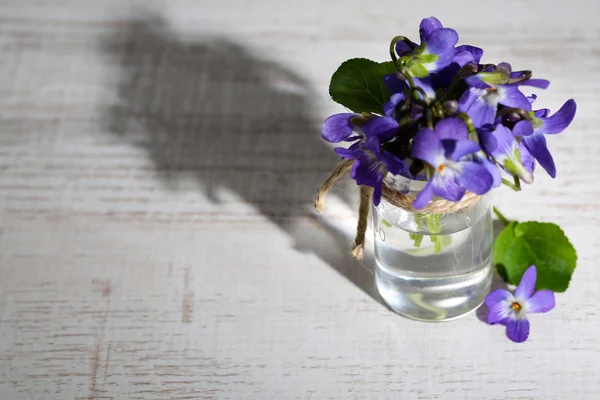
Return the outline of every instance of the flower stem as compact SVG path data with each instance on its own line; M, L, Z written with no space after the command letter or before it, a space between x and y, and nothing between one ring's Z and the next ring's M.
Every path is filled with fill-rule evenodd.
M430 239L434 246L434 250L436 254L440 254L441 250L448 244L442 243L442 236L437 234L439 234L441 230L440 214L427 214L425 217L426 223L429 230L432 235L430 235Z
M468 114L461 112L460 112L456 114L456 117L460 118L465 124L467 127L469 135L469 139L470 139L476 142L479 142L477 132L471 119Z
M516 175L513 175L514 184L518 189L520 192L521 188L520 178Z
M493 207L493 211L501 222L506 226L508 226L509 225L511 221L506 218L496 207Z
M419 246L420 248L423 239L423 235L422 234L414 233L410 233L409 235L410 239L414 241L414 245L413 246L418 248Z
M432 115L432 111L429 107L425 110L425 114L427 126L430 130L433 130L434 128Z
M519 191L521 190L520 185L516 185L509 181L504 178L502 178L502 183L507 186L509 187L515 191Z

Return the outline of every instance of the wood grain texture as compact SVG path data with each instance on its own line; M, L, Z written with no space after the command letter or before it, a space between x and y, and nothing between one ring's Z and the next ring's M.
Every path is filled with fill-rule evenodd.
M598 1L506 1L481 17L486 4L463 1L304 2L207 0L141 1L46 1L4 0L0 6L0 369L0 399L478 399L595 399L600 391L600 230L600 175L594 163L600 151L598 103L600 99ZM326 115L341 110L325 94L329 77L342 60L357 56L385 60L388 40L396 34L416 35L419 20L432 14L461 33L461 41L486 48L486 61L511 61L515 68L527 68L554 83L537 101L554 110L572 96L579 102L578 116L567 133L549 139L559 171L556 181L538 172L535 184L519 194L504 190L495 194L496 203L510 217L523 220L533 218L560 223L579 251L579 264L568 292L557 296L557 308L548 315L532 317L532 336L524 346L508 342L501 328L489 328L475 315L445 324L424 324L401 318L383 307L373 289L370 254L362 265L347 256L355 221L356 194L351 183L336 188L324 218L316 218L309 210L315 190L337 160L319 137L319 124Z

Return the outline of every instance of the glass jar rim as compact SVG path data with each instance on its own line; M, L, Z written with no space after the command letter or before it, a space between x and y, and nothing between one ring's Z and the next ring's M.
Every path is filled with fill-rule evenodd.
M410 195L412 197L420 192L427 185L427 181L418 180L410 179L404 176L400 175L395 175L388 172L384 180L384 184L390 188L399 192L406 195Z

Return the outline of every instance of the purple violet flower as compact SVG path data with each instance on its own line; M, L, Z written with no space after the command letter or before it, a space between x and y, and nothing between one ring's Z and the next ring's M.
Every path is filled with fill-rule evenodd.
M550 117L548 109L537 110L532 112L532 121L519 120L513 129L513 134L522 137L522 144L528 151L540 164L552 178L556 178L556 168L552 157L547 148L545 134L558 134L565 130L573 120L575 115L577 106L574 100L570 99L555 113Z
M434 17L430 17L422 20L420 26L420 31L421 45L412 50L410 46L403 42L396 43L396 51L399 56L409 58L407 65L409 71L412 76L418 78L426 78L430 73L438 71L449 65L453 60L455 53L455 46L458 41L458 35L455 30L443 27L440 21Z
M520 343L526 341L529 335L530 325L526 317L527 313L544 313L553 309L555 305L554 293L549 290L541 290L534 293L537 277L536 266L531 266L525 272L514 294L502 289L498 289L493 291L486 296L485 303L489 310L487 320L489 324L500 324L507 327L507 336L511 341Z
M373 147L382 143L388 141L397 135L400 128L398 122L393 118L389 116L378 116L367 120L359 114L349 113L341 113L330 116L323 122L321 134L322 138L331 143L338 143L343 141L350 142L366 142L373 143ZM352 121L353 118L362 119L362 126L356 126ZM391 106L385 105L391 112Z
M395 74L388 74L383 77L384 83L390 92L394 94L403 94L406 87L407 86L404 80L402 80ZM438 87L433 84L432 74L424 78L413 78L415 85L423 90L428 98L433 100L437 97L435 91ZM401 98L404 99L404 96Z
M389 117L396 118L397 116L397 107L405 100L404 93L402 91L393 94L390 98L390 101L384 104L383 108L384 114ZM385 77L384 80L385 83Z
M354 140L352 136L356 129L350 120L359 115L352 113L341 113L330 116L323 122L321 134L322 138L331 143L338 143L349 139Z
M475 127L478 128L484 125L493 123L496 118L496 114L499 104L511 108L520 108L526 111L531 111L531 102L519 89L520 86L531 86L543 89L548 87L550 81L539 79L528 79L514 83L509 83L509 79L516 79L525 72L520 71L510 73L510 65L502 62L498 71L487 71L481 72L464 79L469 88L459 99L459 111L467 113L473 121Z
M408 64L415 85L424 90L428 98L435 99L437 89L442 88L446 89L460 68L469 63L478 64L483 54L483 49L468 45L462 45L454 48L458 39L456 32L451 29L444 28L441 22L435 17L422 19L419 31L422 45L418 46L413 41L410 45L403 41L396 43L396 53L401 57L406 56L411 59ZM402 93L406 85L405 81L400 79L394 74L390 74L384 77L384 81L391 93ZM431 61L436 57L431 57L431 49L437 45L435 52L438 59L432 65ZM445 43L434 44L435 39ZM426 49L429 42L429 50ZM425 43L425 51L422 50ZM456 41L453 39L456 34Z
M349 148L336 148L335 152L343 158L355 160L352 168L351 177L356 180L357 185L362 185L369 186L374 188L373 197L373 204L379 205L382 193L382 184L384 179L388 172L395 175L408 172L404 163L398 158L392 154L384 150L380 150L378 141L371 141L367 140L362 146L357 142Z
M474 154L480 151L479 145L475 142L468 139L468 131L466 125L460 120L456 118L449 118L439 121L435 127L435 132L427 128L420 129L412 143L412 156L428 163L433 169L433 174L423 189L418 195L413 204L415 208L423 208L431 201L434 195L453 201L459 201L467 189L479 195L487 193L495 183L494 177L483 163L488 161L484 159L474 160Z
M480 61L483 55L483 49L474 46L467 45L463 45L456 47L455 54L452 61L457 64L460 68L470 63L479 64Z
M486 154L490 156L508 172L521 178L525 183L530 183L534 180L532 174L533 166L531 166L531 170L523 165L523 159L520 153L518 143L510 129L500 124L495 126L487 125L482 128L478 129L478 134L480 143ZM529 162L528 158L524 159Z

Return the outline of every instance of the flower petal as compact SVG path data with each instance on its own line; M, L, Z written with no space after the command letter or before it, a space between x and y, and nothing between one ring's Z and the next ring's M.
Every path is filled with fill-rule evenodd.
M531 111L531 104L527 97L520 91L517 85L498 85L498 103L508 107L517 108L521 108L527 111Z
M492 187L494 183L494 178L483 165L480 164L473 161L464 161L459 163L461 169L456 179L459 185L478 195L482 195L488 192Z
M468 139L468 131L466 125L460 119L456 118L447 118L438 122L435 127L435 132L440 139L450 139L457 140Z
M527 96L528 99L531 104L533 104L537 98L537 95L533 94L531 96Z
M574 100L570 99L555 113L551 116L546 118L538 118L543 121L543 125L536 131L546 134L556 134L561 132L565 130L572 121L575 115L577 106Z
M511 303L515 300L513 294L506 290L502 289L496 289L488 294L485 299L486 306L491 307L496 304L502 301L510 301Z
M422 78L413 78L415 85L423 89L427 97L431 99L435 99L436 96L432 81L432 77L430 74L428 77ZM419 93L419 97L422 98L422 97Z
M496 97L488 96L484 97L485 89L471 88L463 94L459 102L459 110L468 114L472 120L475 127L478 128L484 125L493 123L496 115L497 107L497 101Z
M468 63L472 63L479 64L480 61L483 54L483 49L474 46L466 45L463 45L456 47L455 55L452 61L457 63L462 67Z
M473 104L468 113L472 120L475 128L480 127L484 125L493 123L497 108L497 104L490 102L486 101L482 98L478 98Z
M512 319L514 319L510 317L514 317L514 311L512 311L510 307L510 303L506 301L500 301L488 307L488 311L487 320L488 324L492 325L497 324L505 324Z
M431 80L432 87L437 89L441 88L445 90L450 86L452 81L457 74L461 67L454 60L449 65L439 70L434 73L429 75L429 77ZM435 99L435 95L431 98Z
M381 197L382 188L381 188L384 176L387 171L385 166L372 152L363 152L355 161L352 168L351 177L355 179L358 185L362 185L369 186L374 188L373 199L373 204L378 205Z
M430 72L434 72L445 67L452 62L455 51L454 47L458 41L458 35L455 30L447 28L441 28L432 32L425 40L426 48L426 52L429 54L434 54L438 56L438 60L432 63L424 63L423 66Z
M387 151L383 151L380 156L381 160L385 165L388 171L392 174L397 175L403 172L407 172L407 169L403 161L391 153Z
M526 301L526 311L529 313L544 313L549 311L553 309L555 305L555 298L554 293L550 290L540 290L535 293L530 299Z
M414 201L413 203L413 207L417 209L420 209L424 207L431 201L433 197L432 183L433 182L429 181L417 196Z
M374 188L373 197L373 204L378 205L380 201L382 188L382 184L384 176L382 169L383 164L378 160L374 154L365 151L361 151L360 157L356 159L352 167L351 176L356 182L359 185L369 186Z
M526 120L522 120L518 122L517 122L514 127L513 126L512 132L515 137L524 136L529 136L533 134L534 130L533 126L531 122Z
M498 124L493 132L486 128L478 130L480 143L486 154L490 155L510 173L519 176L525 183L530 183L534 180L531 172L524 167L518 154L518 144L511 131L506 127ZM533 137L533 135L522 139L524 140Z
M450 157L454 161L459 161L463 157L467 155L475 153L481 150L479 145L475 142L471 140L465 139L463 140L454 141L454 147Z
M533 174L535 167L535 159L527 149L523 143L520 143L519 146L518 146L522 165L526 168L529 173Z
M396 52L399 57L401 57L412 52L413 48L417 47L417 44L411 41L411 42L413 46L412 47L403 41L400 41L396 43L395 48Z
M437 167L445 162L444 149L440 140L434 132L427 128L422 128L417 134L412 143L412 157L425 161L431 165Z
M339 147L334 149L334 152L343 158L348 159L355 159L359 157L360 155L364 153L362 150L359 150L350 148L348 148Z
M436 174L432 177L431 181L433 193L437 196L444 198L448 200L456 202L462 199L466 191L465 189L459 186L456 182L456 176L453 172L446 169L443 174Z
M464 79L468 86L480 89L483 89L492 88L493 86L485 82L482 78L483 75L476 74L468 77Z
M512 158L515 150L517 147L517 143L511 131L506 127L502 125L497 125L493 131L489 129L480 129L478 133L480 143L486 154L490 155L500 162L508 158Z
M534 116L537 118L547 118L550 113L550 110L548 109L541 109L539 110L535 110L534 112Z
M393 118L388 116L384 116L380 117L376 117L369 120L362 126L362 130L367 138L371 138L376 137L380 143L386 142L396 136L399 130L399 125L397 121Z
M506 332L509 339L514 342L520 343L526 341L529 335L530 327L529 321L526 319L522 319L512 320L508 319L506 322L507 328Z
M517 300L526 300L530 298L534 293L537 276L536 266L532 265L525 271L517 288L514 295Z
M388 74L383 77L383 79L384 83L388 89L392 94L399 93L403 93L404 89L405 89L406 85L405 81L398 78L396 74L395 73L393 74Z
M552 156L547 148L546 139L542 133L536 133L530 136L524 137L523 136L522 143L527 149L531 154L540 164L552 178L556 178L556 170L554 162Z
M436 30L443 28L442 24L437 18L433 17L428 17L430 18L425 18L421 21L420 25L419 34L420 32L421 41L425 41L428 36Z
M462 94L458 103L460 112L467 112L472 105L475 101L481 95L482 91L476 88L470 88Z
M380 176L376 182L375 182L372 200L375 206L379 205L381 198L382 194L382 190L383 176Z
M356 114L352 113L339 113L341 114L336 114L329 117L323 122L321 134L322 138L331 143L338 143L349 137L354 131L353 127L350 121Z
M470 52L466 51L459 51L456 47L456 51L454 56L452 62L457 64L461 67L463 67L468 64L473 62L473 56Z
M404 93L400 92L402 93L396 93L391 96L390 101L384 104L383 109L385 114L390 117L395 117L395 114L396 108L404 99Z
M542 79L529 79L518 83L519 86L530 86L542 89L547 89L550 83L548 80ZM512 73L511 76L512 78Z
M492 162L481 152L476 154L474 161L484 166L488 172L492 177L492 189L500 186L502 182L502 177L499 169L496 163Z

